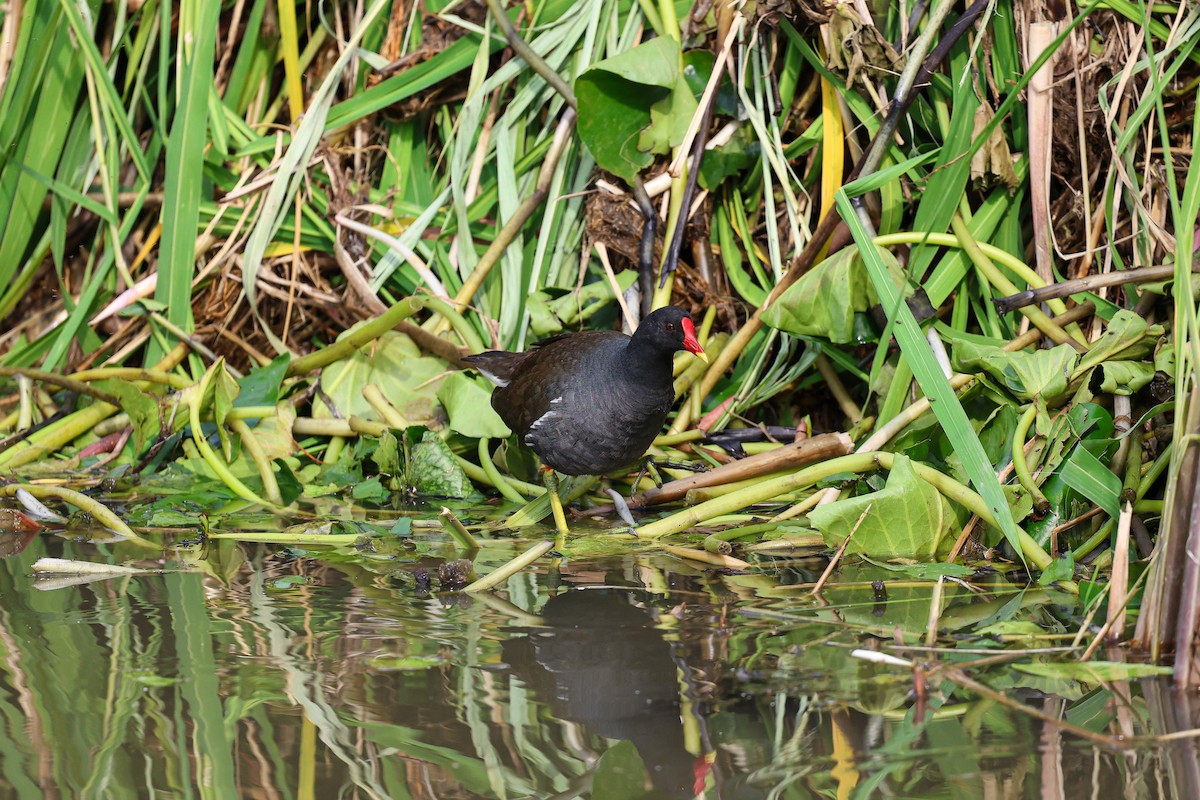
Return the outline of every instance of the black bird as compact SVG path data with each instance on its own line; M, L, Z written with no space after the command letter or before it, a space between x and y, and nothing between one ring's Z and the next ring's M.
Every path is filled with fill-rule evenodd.
M667 306L648 315L631 337L617 331L589 331L559 335L538 342L525 352L489 351L465 358L497 386L490 402L502 419L541 459L545 466L568 475L600 474L631 464L645 453L662 428L674 400L672 365L674 352L685 349L708 361L687 312L677 306Z

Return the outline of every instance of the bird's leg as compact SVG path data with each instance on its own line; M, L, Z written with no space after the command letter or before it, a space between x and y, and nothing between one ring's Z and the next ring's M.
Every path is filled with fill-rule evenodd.
M665 469L674 469L695 472L707 472L710 468L708 465L701 462L691 461L680 461L672 459L659 459L654 462L654 466Z
M649 474L657 488L661 486L661 478L653 467L653 457L647 454L642 457L639 461L639 470L634 481L631 486L630 498L634 497L638 491L642 480Z
M565 537L569 532L562 503L558 490L558 480L557 475L553 469L548 467L543 467L543 481L550 496L551 509L554 517L556 530L559 535L559 547L563 546L565 542Z
M658 468L664 468L684 470L694 472L705 472L710 468L706 465L701 463L680 461L668 459L657 459L650 455L646 455L639 462L639 471L631 488L631 498L637 493L642 479L649 475L657 488L661 488L664 482Z

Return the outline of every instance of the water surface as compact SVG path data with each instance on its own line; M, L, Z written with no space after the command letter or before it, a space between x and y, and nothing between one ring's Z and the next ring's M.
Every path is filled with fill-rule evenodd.
M928 651L901 648L922 642L934 583L908 580L867 565L847 566L818 599L808 594L823 561L778 562L745 575L702 569L662 554L576 560L521 573L498 592L477 596L438 592L437 570L446 559L406 546L389 553L210 542L199 569L77 582L36 578L31 565L41 555L150 566L143 552L43 535L0 563L0 796L18 798L650 798L971 797L1187 798L1198 763L1193 738L1123 749L1083 738L939 677ZM1103 736L1153 733L1197 725L1187 703L1153 680L1097 686L1030 675L985 661L988 650L1062 644L1069 636L1025 641L1000 635L955 657L967 672L1010 699ZM1010 602L1050 621L1059 612L1053 596L1024 590L996 575L943 586L943 648L964 620L976 625ZM926 662L919 671L854 658L858 647ZM502 548L480 561L481 572L512 554ZM433 578L423 589L421 568Z

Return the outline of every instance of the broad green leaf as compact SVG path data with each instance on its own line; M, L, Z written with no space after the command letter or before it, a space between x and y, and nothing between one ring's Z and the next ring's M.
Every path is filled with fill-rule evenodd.
M615 800L638 800L645 797L646 768L642 759L633 743L626 740L620 740L602 754L596 765L590 794L594 797Z
M1008 352L999 347L967 341L960 341L954 345L952 362L956 370L969 373L985 372L1002 381L1013 394L1023 400L1042 399L1051 402L1065 394L1071 374L1079 360L1078 352L1065 344L1047 350Z
M688 128L697 108L697 101L693 96L684 78L680 74L668 95L651 106L651 121L649 127L642 132L638 142L639 149L652 153L665 154L683 142Z
M446 378L437 392L437 398L447 412L450 430L472 438L504 438L512 433L491 406L491 390L480 381L463 372L456 372Z
M341 418L357 415L377 418L376 413L362 396L362 389L369 384L375 384L410 425L433 422L436 392L445 371L445 364L438 359L423 356L418 348L403 334L390 330L372 344L360 349L351 356L326 367L321 374L321 387ZM313 404L313 417L335 416L319 396Z
M155 441L161 432L161 417L158 398L142 391L131 382L120 380L106 380L97 383L97 387L109 392L119 398L121 410L129 416L132 427L132 435L135 453L139 454L143 452L148 442Z
M694 109L694 97L680 74L680 53L678 43L669 37L660 37L593 65L576 79L575 86L579 118L577 127L579 135L600 167L632 184L640 171L651 163L652 155L640 147L639 139L652 122L651 108L674 92L684 95L676 98L682 114L682 105L690 100ZM676 116L673 109L669 117Z
M761 145L749 127L741 127L734 135L729 142L721 147L706 151L700 167L699 184L704 189L713 190L727 177L741 174L761 159ZM725 256L724 246L721 254Z
M876 559L909 558L932 560L943 547L949 548L951 532L957 533L960 527L960 516L953 505L930 484L917 475L907 457L898 454L885 486L879 491L817 507L808 515L811 525L821 532L828 546L839 546L869 506L869 511L863 519L845 552L868 554Z
M649 105L638 101L633 95L652 95L652 102L656 102L667 93L660 89L637 89L637 85L608 72L590 70L576 79L575 90L579 109L578 134L599 166L632 184L640 172L652 162L654 156L637 148L639 134L650 124Z
M276 358L268 365L254 369L239 382L241 390L234 403L234 407L273 405L278 401L280 387L286 375L291 357L289 353Z
M677 41L669 37L658 37L638 46L617 54L593 65L587 72L600 71L611 73L633 83L671 89L680 75L680 47Z
M1070 550L1066 550L1064 554L1053 561L1042 573L1039 578L1039 585L1046 586L1056 582L1071 580L1074 576L1075 562Z
M1037 623L1027 620L1007 620L976 628L975 633L981 636L1028 637L1034 640L1045 632Z
M287 402L276 405L274 414L260 419L256 423L249 421L252 425L252 434L267 457L271 460L293 458L297 451L296 443L292 431L297 412L295 406Z
M377 446L370 453L369 458L384 475L401 476L404 469L403 459L400 453L400 444L396 434L389 429L379 437Z
M557 296L545 290L532 293L527 300L531 330L539 338L553 335L563 331L565 327L574 327L583 319L589 317L607 301L615 299L610 281L595 281L573 291L562 292ZM623 292L637 281L637 270L623 270L615 275L617 284Z
M353 485L351 492L352 498L358 501L366 501L375 503L379 503L385 500L390 494L388 490L384 488L380 479L378 476L373 476L363 481Z
M1100 460L1083 446L1076 446L1063 466L1061 474L1065 483L1084 497L1104 509L1113 519L1120 514L1120 496L1123 483Z
M1123 360L1137 359L1151 352L1155 339L1162 328L1149 328L1145 319L1131 311L1122 310L1113 316L1105 330L1104 334L1089 347L1088 351L1081 359L1072 377L1077 377L1098 364L1119 358Z
M856 325L855 316L878 304L877 296L857 248L846 247L821 262L788 288L762 314L763 323L792 334L823 337L837 344L861 343L861 326ZM882 248L874 248L898 287L903 285L902 273L894 255Z
M1102 377L1100 388L1102 392L1121 395L1131 395L1148 384L1154 377L1156 371L1154 365L1137 361L1108 361L1099 366Z
M276 468L276 479L280 492L283 506L288 506L303 494L303 485L285 459L279 458L273 461Z
M472 485L447 445L438 434L425 430L420 440L410 447L407 469L408 486L417 494L454 498L466 498L474 493Z

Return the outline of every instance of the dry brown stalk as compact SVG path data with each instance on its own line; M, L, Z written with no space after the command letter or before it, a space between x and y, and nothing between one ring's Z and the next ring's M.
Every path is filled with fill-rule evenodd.
M730 483L801 466L849 454L854 448L849 437L843 433L828 433L784 445L777 449L747 457L696 475L670 482L660 487L636 494L629 502L629 508L637 508L669 502L683 498L689 490ZM610 513L612 507L598 507L588 513L595 515Z

